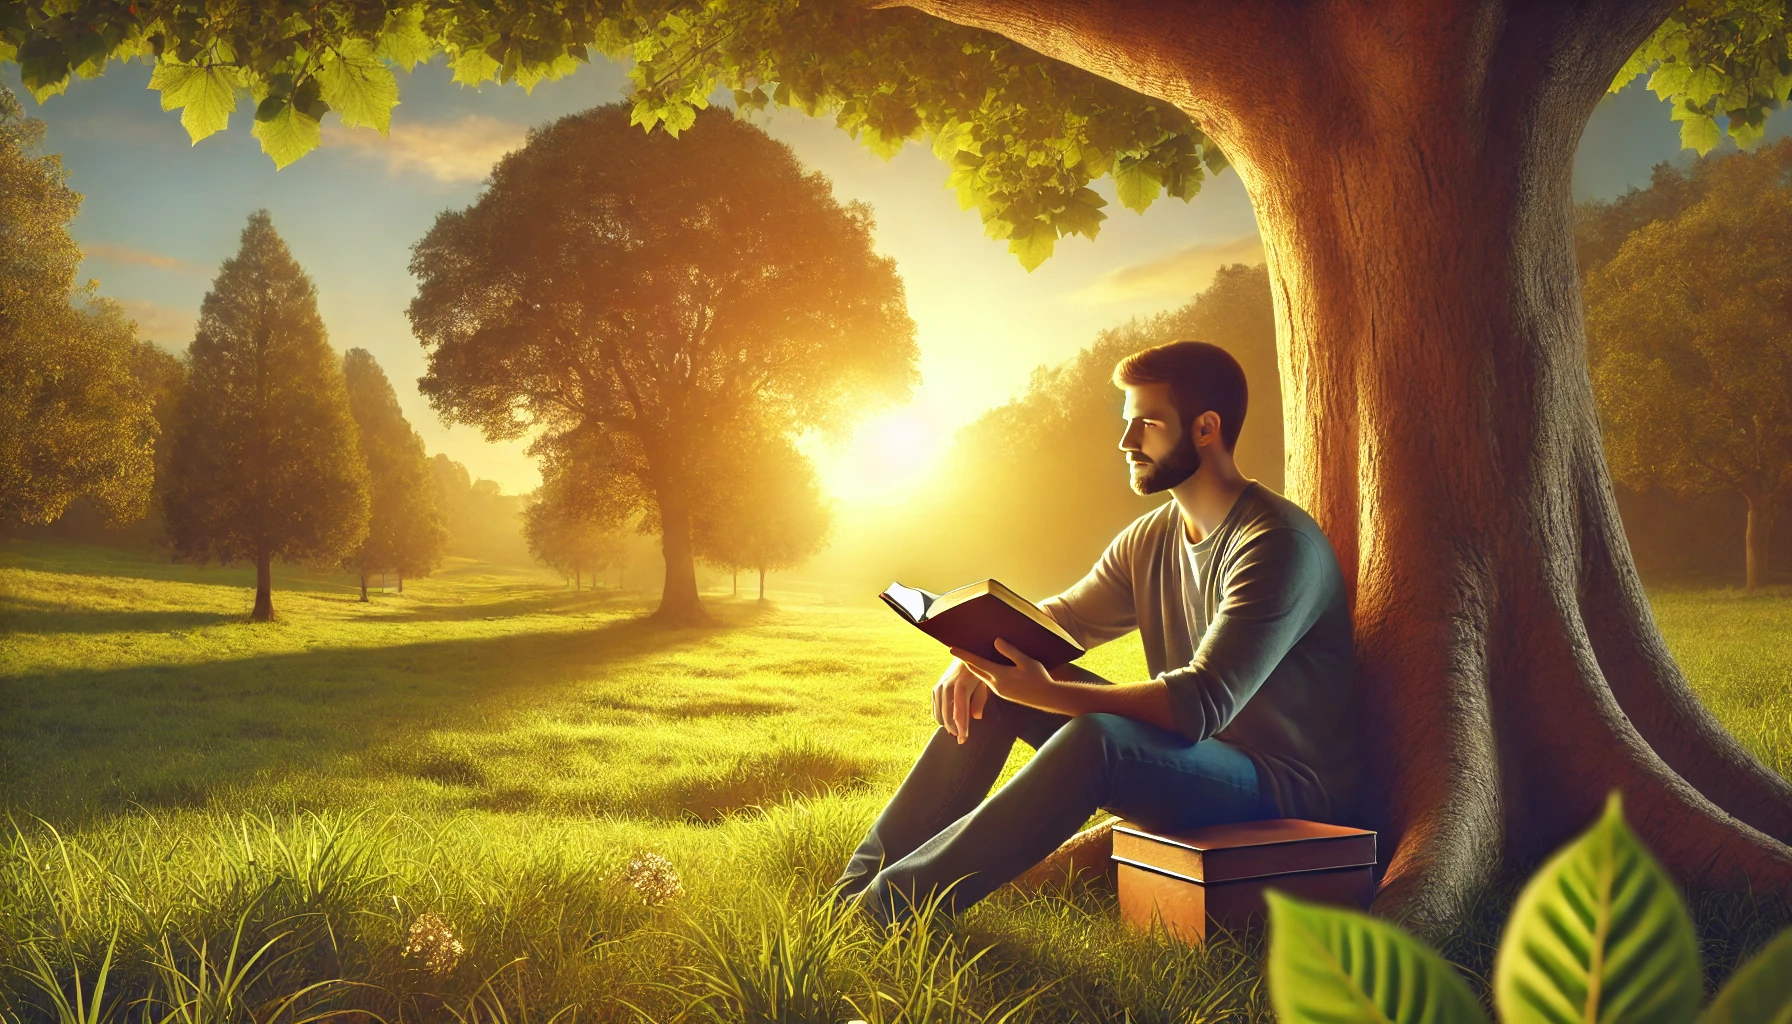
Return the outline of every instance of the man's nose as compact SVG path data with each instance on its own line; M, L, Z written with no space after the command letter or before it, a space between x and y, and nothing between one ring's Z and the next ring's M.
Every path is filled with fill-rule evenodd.
M1135 422L1127 425L1118 444L1118 448L1123 451L1134 451L1139 449L1137 438L1139 431L1139 425Z

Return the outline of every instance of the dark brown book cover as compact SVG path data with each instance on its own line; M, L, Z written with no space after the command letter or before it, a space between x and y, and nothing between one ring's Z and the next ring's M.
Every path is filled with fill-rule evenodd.
M1373 865L1376 859L1375 832L1295 819L1270 820L1221 825L1169 834L1152 833L1124 823L1115 826L1113 857L1125 863L1132 863L1198 881L1213 882L1309 871Z
M986 580L939 595L894 583L879 596L903 618L947 646L962 648L998 664L1012 663L997 652L993 643L999 636L1049 668L1071 662L1086 652L1043 611L995 580Z

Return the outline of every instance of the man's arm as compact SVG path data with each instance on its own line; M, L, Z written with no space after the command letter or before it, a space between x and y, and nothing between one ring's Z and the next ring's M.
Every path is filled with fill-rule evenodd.
M1198 743L1225 727L1317 617L1321 606L1323 563L1311 541L1292 530L1275 530L1254 539L1229 577L1214 620L1190 664L1141 683L1100 685L1053 679L1042 665L1000 639L996 648L1015 665L999 665L955 647L952 653L999 695L1014 702L1066 715L1102 712L1119 714L1175 731Z

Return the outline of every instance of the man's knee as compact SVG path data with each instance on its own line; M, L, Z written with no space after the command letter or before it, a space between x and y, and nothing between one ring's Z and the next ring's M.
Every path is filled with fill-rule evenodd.
M1116 758L1118 748L1116 739L1128 726L1130 720L1123 716L1105 713L1092 713L1073 717L1063 725L1040 752L1040 756L1067 759L1086 769L1091 769L1111 764Z

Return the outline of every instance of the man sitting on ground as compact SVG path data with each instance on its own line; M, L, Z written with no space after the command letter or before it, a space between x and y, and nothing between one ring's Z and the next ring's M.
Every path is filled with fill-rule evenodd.
M1248 390L1239 364L1218 346L1186 340L1134 353L1117 365L1113 380L1126 394L1121 444L1137 494L1169 491L1173 498L1122 531L1083 580L1040 605L1086 649L1139 629L1151 680L1114 685L1072 665L1051 672L1001 640L997 648L1015 664L1002 666L960 650L933 690L933 710L940 727L848 863L836 890L844 897L862 893L866 910L886 921L941 893L948 911L964 909L1042 860L1102 808L1154 832L1277 817L1335 820L1348 814L1358 780L1352 634L1341 572L1327 538L1302 508L1238 472L1232 454L1245 417ZM985 799L1018 737L1034 747L1036 755L999 791Z

